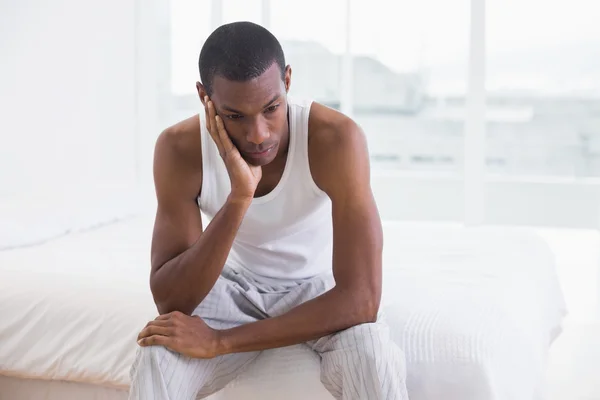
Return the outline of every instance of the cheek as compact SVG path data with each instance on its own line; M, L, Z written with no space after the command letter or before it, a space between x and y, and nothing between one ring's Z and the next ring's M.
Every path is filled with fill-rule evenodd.
M283 125L285 121L284 119L278 116L274 115L269 118L266 118L266 122L271 132L278 132Z
M234 137L239 137L240 132L243 132L243 123L241 123L241 121L232 120L228 119L224 119L224 126L226 131L229 135L231 137L236 138Z
M229 137L233 143L237 145L241 142L245 135L244 134L245 130L243 124L231 121L227 121L225 124L225 129Z
M286 128L286 123L288 122L284 119L272 119L267 122L268 126L269 133L271 134L271 138L276 141L279 141L283 133Z
M269 120L269 126L272 132L276 133L277 135L281 135L283 131L287 128L287 113L285 110L279 111L274 113Z

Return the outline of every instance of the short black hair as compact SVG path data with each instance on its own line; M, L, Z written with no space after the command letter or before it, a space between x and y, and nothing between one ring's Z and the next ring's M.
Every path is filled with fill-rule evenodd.
M229 80L241 82L255 78L263 74L273 63L277 63L281 71L281 78L285 78L285 58L281 45L274 35L265 28L252 22L242 21L222 25L212 32L206 40L201 50L198 63L201 81L210 97L211 96L214 77L219 75Z

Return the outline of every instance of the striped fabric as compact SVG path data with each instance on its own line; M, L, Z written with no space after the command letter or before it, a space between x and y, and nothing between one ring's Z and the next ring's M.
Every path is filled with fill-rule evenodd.
M321 380L326 389L337 399L350 400L364 399L373 400L408 400L406 388L406 370L403 352L391 341L387 326L381 314L376 323L364 324L306 343L321 356ZM165 400L202 399L222 389L246 368L250 367L260 352L236 353L209 359L192 359L171 351L161 346L139 347L136 358L131 370L130 400L160 399ZM332 275L321 276L300 282L272 285L259 282L246 275L226 267L210 293L194 312L210 326L216 329L225 329L285 313L297 305L316 297L333 286Z

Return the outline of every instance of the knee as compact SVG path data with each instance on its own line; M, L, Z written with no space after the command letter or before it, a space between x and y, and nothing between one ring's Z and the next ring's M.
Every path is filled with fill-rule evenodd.
M387 326L379 323L365 323L350 328L343 332L342 342L346 343L351 351L355 356L378 366L383 366L390 363L401 365L405 364L404 354L396 344L391 340Z
M169 352L164 346L160 346L156 345L157 346L143 346L145 347L140 346L138 349L138 356L142 361L149 362L159 362L162 358L166 357Z
M387 331L384 327L376 323L364 323L352 327L342 332L344 342L350 344L350 347L354 347L358 350L365 353L374 352L386 345L389 338Z
M158 370L162 370L164 365L169 365L172 358L177 357L177 354L171 352L163 346L148 346L146 347L138 347L135 360L130 371L130 377L134 380L137 375L147 369Z

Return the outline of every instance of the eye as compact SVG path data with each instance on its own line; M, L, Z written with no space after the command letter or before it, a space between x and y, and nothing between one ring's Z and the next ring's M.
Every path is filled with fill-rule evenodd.
M274 112L279 106L279 104L275 104L277 105L273 105L269 107L265 110L265 112L270 113Z
M241 115L237 114L231 114L227 115L227 118L232 120L241 119L242 117Z

